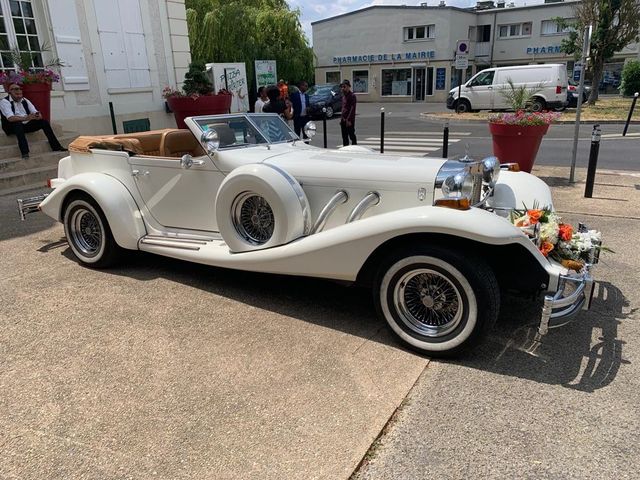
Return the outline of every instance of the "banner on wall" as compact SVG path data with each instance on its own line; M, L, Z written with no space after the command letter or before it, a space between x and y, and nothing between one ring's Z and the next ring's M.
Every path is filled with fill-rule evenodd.
M260 86L277 85L277 77L276 60L255 60L256 91Z
M222 89L228 90L232 95L232 100L230 109L231 113L249 112L248 84L246 72L246 68L244 63L208 63L206 66L207 71L213 83L214 89L216 93Z

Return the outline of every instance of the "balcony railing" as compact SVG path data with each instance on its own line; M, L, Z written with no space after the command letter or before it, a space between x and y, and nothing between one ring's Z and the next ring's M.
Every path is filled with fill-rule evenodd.
M487 57L490 55L491 47L491 42L475 42L474 51L474 56L477 57Z

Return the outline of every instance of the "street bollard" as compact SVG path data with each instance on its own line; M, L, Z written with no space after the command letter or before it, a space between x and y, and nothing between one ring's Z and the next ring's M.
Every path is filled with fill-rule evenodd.
M444 127L442 155L443 158L448 158L448 152L449 130L449 123L447 120Z
M638 96L639 96L639 92L635 92L630 109L627 120L625 124L625 126L623 130L622 136L626 136L629 124L631 120Z
M599 151L601 131L599 124L594 124L591 139L591 146L588 167L584 198L592 198L594 179L595 181L595 176Z
M384 153L384 122L385 116L384 107L381 107L380 111L381 113L380 134L380 154Z
M327 132L326 113L326 107L323 107L322 112L323 110L323 141L324 147L326 150L327 146Z

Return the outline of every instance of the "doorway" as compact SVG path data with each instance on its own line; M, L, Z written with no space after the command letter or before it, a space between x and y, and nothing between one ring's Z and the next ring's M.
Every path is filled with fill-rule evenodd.
M415 80L414 83L415 87L414 94L414 101L424 101L425 97L425 70L424 66L419 68L414 68L413 75Z
M426 83L426 95L431 97L434 93L433 89L434 87L434 67L429 67L425 70L427 70Z

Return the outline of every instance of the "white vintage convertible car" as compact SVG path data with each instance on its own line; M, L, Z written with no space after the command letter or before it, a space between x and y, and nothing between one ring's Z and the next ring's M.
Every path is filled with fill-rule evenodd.
M589 307L593 284L590 270L598 255L579 272L572 272L541 254L533 239L506 219L512 209L535 204L552 206L551 190L541 180L490 157L480 161L382 155L357 145L329 151L303 143L276 114L238 114L187 118L188 131L172 129L124 135L79 138L70 145L70 155L59 162L58 178L50 180L51 194L19 201L21 214L39 210L63 223L70 248L81 263L96 268L112 266L122 249L139 250L179 259L233 269L325 278L370 286L377 310L402 342L429 355L453 355L471 347L496 320L500 305L500 285L545 295L538 332L540 336ZM315 126L307 124L309 135Z

